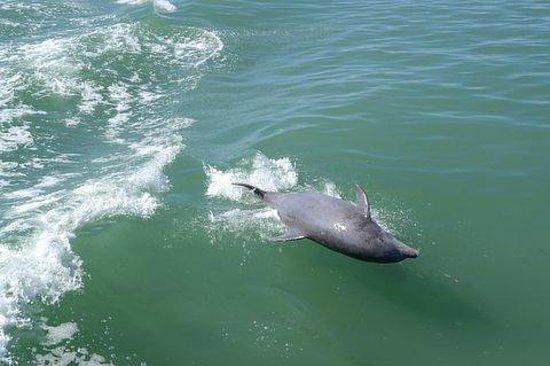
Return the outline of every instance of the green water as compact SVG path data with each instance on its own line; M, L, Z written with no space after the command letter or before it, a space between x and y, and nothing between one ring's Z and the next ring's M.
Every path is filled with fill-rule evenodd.
M550 357L548 209L550 202L550 7L546 2L526 1L507 2L219 1L0 1L0 358L5 364L230 365L545 365ZM306 240L279 245L265 239L282 228L273 213L229 184L236 179L283 191L317 190L353 200L355 182L367 187L377 219L410 246L421 249L419 258L392 265L378 265L350 259Z

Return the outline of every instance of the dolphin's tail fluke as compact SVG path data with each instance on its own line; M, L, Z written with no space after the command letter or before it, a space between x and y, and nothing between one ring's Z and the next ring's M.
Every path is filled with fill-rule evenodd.
M246 188L250 190L262 199L264 199L265 196L267 192L249 184L243 183L231 183L235 186L238 186Z

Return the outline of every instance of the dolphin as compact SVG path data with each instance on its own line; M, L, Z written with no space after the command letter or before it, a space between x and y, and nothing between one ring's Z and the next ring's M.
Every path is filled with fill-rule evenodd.
M279 216L285 227L282 234L271 239L276 242L284 242L308 238L332 250L363 261L382 263L396 263L408 258L415 258L419 255L418 251L402 243L378 224L371 215L367 194L361 186L356 186L356 204L320 193L309 192L305 193L289 193L269 192L245 183L233 183L233 185L247 188L259 197L269 206L277 210Z

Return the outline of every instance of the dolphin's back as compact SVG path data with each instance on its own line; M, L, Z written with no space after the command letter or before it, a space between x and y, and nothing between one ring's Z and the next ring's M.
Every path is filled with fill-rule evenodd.
M322 216L326 214L332 217L339 214L344 215L356 212L357 209L355 205L341 199L318 193L310 192L306 193L295 193L281 194L272 198L271 200L272 205L278 210L290 214L296 213L301 216L307 211L314 213L314 217Z
M358 207L348 202L341 199L317 193L291 193L289 194L281 194L272 198L270 204L277 209L282 221L289 226L298 226L307 236L314 237L317 233L321 231L325 234L333 231L337 234L356 226L364 217Z

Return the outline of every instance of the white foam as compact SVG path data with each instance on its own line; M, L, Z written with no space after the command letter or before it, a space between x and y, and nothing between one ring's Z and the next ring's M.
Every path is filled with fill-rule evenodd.
M78 118L67 118L63 120L63 123L68 127L72 127L77 125L80 124L80 119Z
M189 27L187 32L159 36L137 23L120 23L77 35L48 39L40 42L6 47L0 50L0 57L8 67L0 67L0 122L8 122L28 114L45 113L17 101L17 92L38 81L45 87L40 94L53 93L63 97L80 96L82 103L78 106L80 114L92 114L99 105L105 103L102 89L91 82L82 79L82 72L88 66L82 59L96 58L108 52L139 54L145 50L156 59L151 61L174 67L197 67L218 54L223 48L223 43L214 32ZM157 94L147 90L142 90L142 101L147 103L158 99ZM64 121L68 125L76 125L78 120L77 116L73 116ZM167 1L160 1L157 5L165 10L172 9ZM132 82L139 82L140 76L135 72ZM183 78L181 82L195 81L193 78ZM87 47L81 47L82 43L87 43Z
M169 13L173 12L177 10L177 7L167 0L117 0L116 2L120 4L136 5L140 5L148 2L152 2L154 7L159 10L165 12Z
M83 36L82 39L92 39L98 41L95 50L88 55L96 57L111 51L139 54L142 50L142 42L139 37L140 29L137 23L120 23L90 33Z
M224 45L223 43L214 32L204 31L204 37L197 39L183 39L182 41L174 43L174 54L177 59L192 60L194 67L198 67L214 57L223 49Z
M245 191L239 187L235 187L232 183L239 182L243 182L257 186L265 190L276 191L290 188L296 185L298 177L294 167L289 158L269 159L259 151L251 161L243 161L239 167L226 170L221 170L211 166L205 166L205 172L209 181L206 196L216 196L225 197L234 200L239 200Z
M32 211L37 211L45 206L51 205L59 200L59 195L57 192L53 194L45 195L40 195L41 190L28 190L29 198L34 198L27 202L16 205L13 206L13 210L6 215L7 218L15 218L19 217L23 214L26 214Z
M20 164L19 164L15 162L4 161L0 160L0 176L7 178L16 177L21 175L21 174L15 171Z
M8 123L14 120L22 117L28 115L41 114L45 114L45 112L36 110L30 107L23 104L20 104L12 108L5 108L0 110L0 123Z
M40 188L49 187L57 185L64 180L61 176L44 176L46 177L42 177L36 187Z
M105 366L112 365L106 358L96 353L92 353L86 348L81 346L77 348L72 341L74 340L79 331L78 326L75 322L68 322L60 324L56 326L50 326L45 323L48 320L42 317L41 322L45 322L40 327L45 331L45 335L44 339L41 343L41 347L42 351L34 356L34 360L33 365L41 365L45 366L60 365Z
M9 339L5 331L5 327L11 324L17 324L23 321L21 309L18 305L21 301L26 301L39 297L46 301L55 301L65 291L76 288L80 285L79 260L75 257L65 257L67 243L63 242L58 246L48 245L48 233L37 234L37 242L33 245L17 249L9 249L4 246L0 247L0 286L2 290L0 294L0 345L4 350ZM63 235L59 238L62 242L64 239L68 240L68 235Z
M45 112L38 111L29 106L19 102L14 104L15 96L17 91L23 89L25 86L25 81L23 75L17 71L10 73L9 69L0 68L0 124L6 124L12 121L12 120L20 118L26 115L37 114L42 114ZM0 57L8 56L0 51Z
M78 108L79 108L80 112L87 114L91 114L99 104L103 103L103 98L100 93L100 89L89 82L83 82L80 87L81 89L82 101Z
M16 89L21 88L22 78L21 74L17 73L8 77L6 69L0 69L0 107L4 107L13 99L14 95Z
M133 98L124 85L112 85L108 87L109 94L109 98L115 105L116 114L108 120L108 126L105 133L108 138L116 142L124 142L118 136L125 126L131 116L131 112L129 112L130 106L129 104Z
M193 28L183 28L168 34L159 35L142 25L121 23L73 35L55 38L21 46L17 42L0 50L3 67L0 71L0 122L9 126L0 132L0 152L38 145L29 125L15 120L28 114L45 113L23 103L30 91L39 88L38 96L50 95L79 101L70 115L59 121L69 126L75 126L88 120L100 107L112 116L106 125L98 126L106 133L95 136L98 145L110 143L108 136L118 143L114 153L85 161L88 166L75 175L63 174L63 167L80 162L87 157L58 153L54 156L42 156L38 150L24 162L0 161L1 202L6 209L0 213L0 362L10 362L5 352L9 341L8 326L21 325L25 320L25 304L38 300L48 303L56 302L66 292L79 288L82 284L81 260L71 249L70 242L81 225L103 218L119 215L151 216L161 203L158 195L170 187L163 170L184 147L183 129L193 122L185 118L149 118L144 110L144 104L152 108L168 94L141 81L149 79L158 80L169 70L191 69L212 57L224 47L215 33ZM147 53L153 63L166 65L156 74L139 76L143 69L134 70L131 80L112 73L112 85L100 86L89 80L89 73L81 72L92 65L103 62L104 54L112 52L114 56ZM101 364L105 361L89 355L84 358L62 348L36 360L38 364L49 362L87 364ZM187 43L191 43L188 53L177 53L175 47L184 48ZM72 328L68 326L58 331L67 334ZM41 170L54 171L55 175L44 174Z
M21 27L21 24L5 19L0 19L0 25L11 27L17 28L15 27Z
M117 0L116 2L120 4L138 5L145 3L152 0Z
M14 150L21 146L27 146L33 143L33 139L31 134L29 131L29 127L27 124L22 126L12 126L8 128L6 132L0 132L0 152L5 152Z
M141 103L145 103L148 104L157 100L163 97L163 95L159 94L146 90L141 90L139 94L139 98Z
M169 13L177 11L177 7L167 0L154 0L153 3L155 8L161 11L162 11Z
M259 151L250 159L244 159L234 168L224 170L211 166L204 167L208 179L207 196L223 198L238 202L245 207L232 207L228 209L222 208L215 211L211 211L208 217L208 228L213 240L219 233L228 232L238 235L249 236L250 230L262 236L275 235L282 227L276 210L266 207L257 208L249 206L250 202L246 198L244 189L231 183L240 182L248 183L270 191L288 190L295 187L298 180L298 176L294 166L289 158L285 157L277 159L268 158ZM242 258L244 263L247 258Z
M43 366L49 366L53 365L60 366L68 366L72 365L83 366L115 366L110 362L109 362L102 356L95 353L90 353L86 348L79 348L75 351L68 347L59 346L53 349L49 353L42 355L37 355L32 365Z
M129 146L144 162L128 171L114 171L101 178L90 179L70 192L56 191L46 195L43 190L55 188L62 178L43 178L39 183L32 187L11 192L6 198L22 201L12 205L12 209L5 214L5 218L20 218L11 221L12 225L1 227L3 236L10 233L28 231L31 227L33 232L17 249L0 248L0 299L0 346L5 347L8 337L3 331L8 324L16 324L22 318L19 304L27 302L37 297L46 302L55 302L65 292L80 287L82 274L80 260L71 250L70 243L75 231L84 224L101 218L122 215L150 216L160 204L155 194L168 188L167 178L162 174L162 169L173 160L183 147L182 137L178 133L179 129L191 125L191 120L178 118L164 123L165 129L145 135L140 141Z
M79 84L74 75L81 69L81 65L72 61L68 52L75 41L74 37L49 39L36 44L27 44L19 47L14 54L15 59L23 61L22 65L25 65L33 70L33 75L52 91L63 96L67 96L74 93Z
M76 323L72 322L66 322L68 323L63 323L57 326L53 326L43 325L42 327L46 332L46 339L42 343L43 345L50 346L59 344L60 342L70 340L78 332L78 328Z

